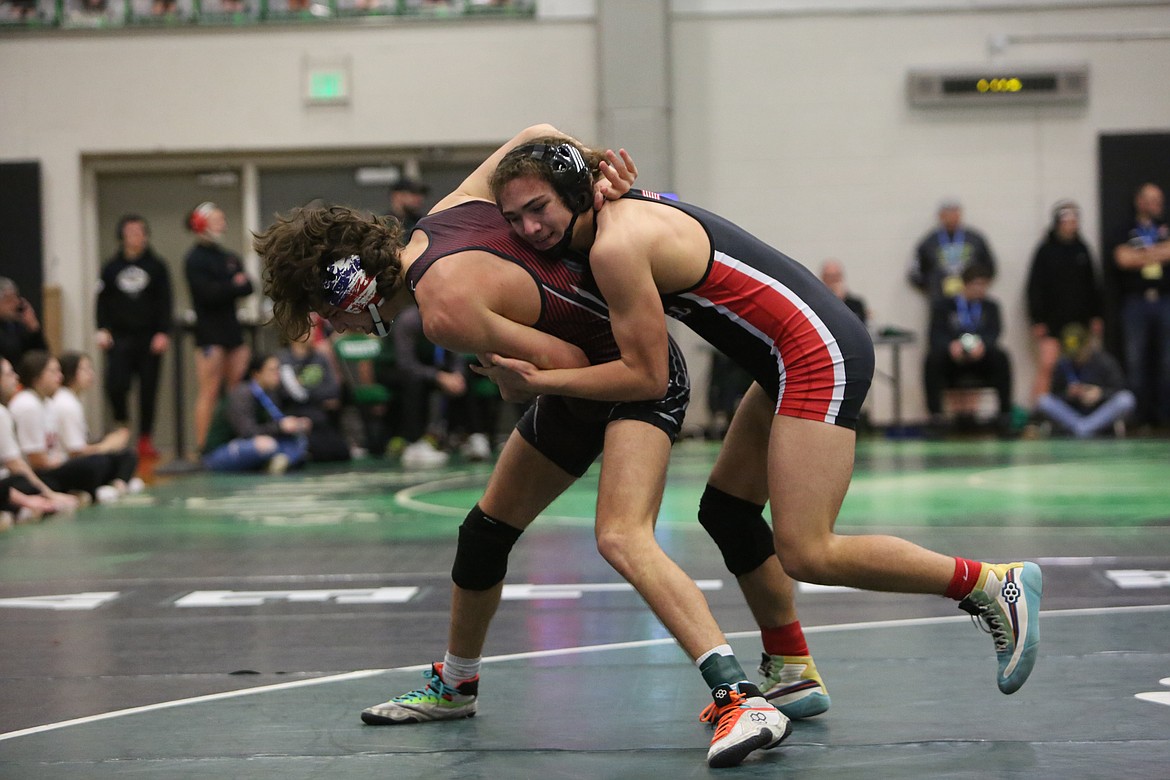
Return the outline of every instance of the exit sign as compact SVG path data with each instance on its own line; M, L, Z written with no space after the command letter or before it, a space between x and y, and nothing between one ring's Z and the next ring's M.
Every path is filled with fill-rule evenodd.
M304 100L307 105L335 105L348 103L350 96L350 69L348 61L324 63L307 61L305 65L304 92Z

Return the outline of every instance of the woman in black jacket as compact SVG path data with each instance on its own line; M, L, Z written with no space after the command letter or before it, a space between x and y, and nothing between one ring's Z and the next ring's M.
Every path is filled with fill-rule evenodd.
M1055 205L1050 230L1034 254L1027 284L1028 309L1037 356L1036 376L1032 394L1033 402L1050 392L1053 370L1061 355L1060 335L1069 324L1082 325L1098 338L1103 330L1101 289L1090 251L1079 232L1080 209L1075 202L1064 200Z
M226 218L223 211L214 203L204 202L191 211L186 225L196 236L196 241L185 257L185 270L195 313L196 372L198 388L194 411L195 439L198 449L202 450L214 410L221 394L235 385L242 379L249 363L250 351L243 338L243 330L236 313L236 301L253 293L252 283L244 271L239 257L219 244L226 228Z

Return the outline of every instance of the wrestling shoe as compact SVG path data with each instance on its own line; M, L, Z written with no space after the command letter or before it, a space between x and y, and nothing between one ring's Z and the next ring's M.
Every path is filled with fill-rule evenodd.
M757 749L770 749L778 745L791 731L791 721L763 698L757 687L749 683L740 683L738 691L728 684L722 684L712 691L715 709L715 731L707 756L709 766L715 768L731 767L740 764L748 754Z
M1005 564L983 564L983 570L973 591L958 604L960 608L970 613L977 623L981 622L993 637L998 663L997 685L1003 693L1010 694L1019 689L1027 679L1035 663L1039 642L1039 609L1042 591L1042 573L1038 564L1017 562Z
M764 653L759 671L764 677L760 686L763 691L763 696L790 719L801 719L824 713L830 706L830 697L811 656L791 656L771 655Z
M362 721L370 725L387 725L467 718L476 715L479 676L452 687L441 680L442 663L435 663L424 675L430 681L424 688L407 693L361 711Z
M830 707L830 698L811 656L782 656L763 653L759 671L764 677L760 687L763 691L763 696L787 717L794 720L811 717L825 712ZM712 702L701 712L699 718L701 722L714 723L716 707Z

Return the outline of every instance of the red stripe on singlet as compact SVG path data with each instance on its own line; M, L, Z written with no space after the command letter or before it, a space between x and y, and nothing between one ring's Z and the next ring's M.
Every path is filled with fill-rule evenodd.
M776 413L808 419L831 422L836 418L833 403L838 381L843 385L845 377L838 378L833 354L809 313L811 309L790 290L772 278L758 278L750 274L746 266L731 264L717 254L706 283L688 295L704 299L730 313L725 315L767 343L778 356L778 370L782 370L780 403Z

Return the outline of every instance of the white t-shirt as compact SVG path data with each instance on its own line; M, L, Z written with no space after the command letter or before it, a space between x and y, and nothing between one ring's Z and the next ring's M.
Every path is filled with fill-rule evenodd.
M69 453L81 451L88 445L88 429L84 410L79 397L69 388L63 387L51 398L50 405L57 416L57 425L61 446Z
M10 412L4 405L0 404L0 479L7 477L10 473L6 465L9 461L21 458L22 454L17 440L14 423Z
M32 390L26 389L16 394L10 401L8 407L15 422L17 437L22 453L26 456L39 453L45 454L52 465L58 465L65 460L67 456L60 444L55 413L51 404L44 400Z

